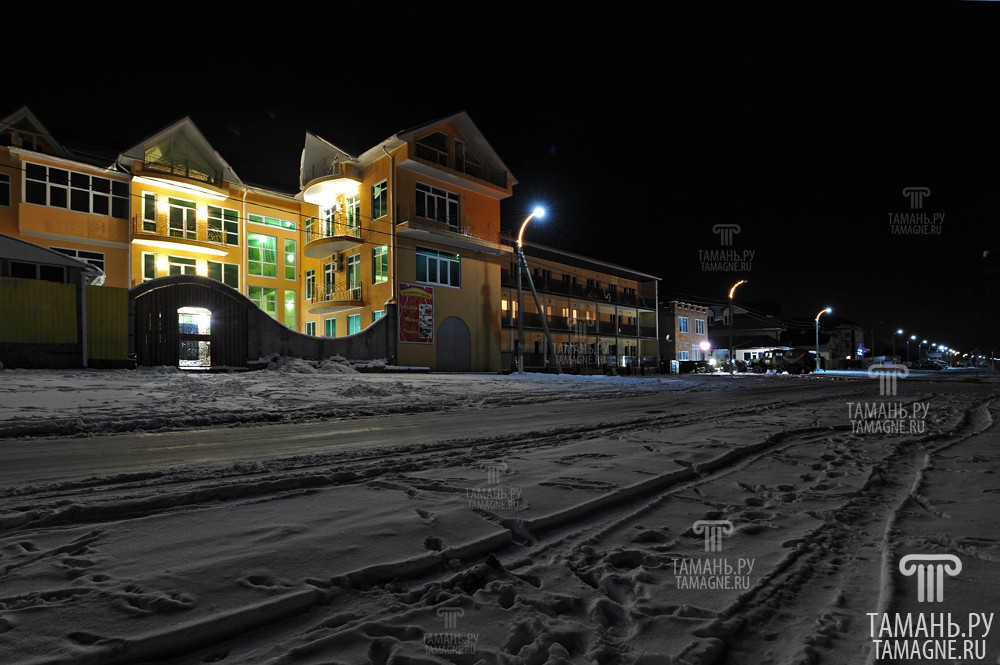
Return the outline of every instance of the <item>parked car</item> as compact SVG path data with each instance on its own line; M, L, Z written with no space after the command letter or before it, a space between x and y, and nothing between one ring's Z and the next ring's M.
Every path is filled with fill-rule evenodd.
M690 373L710 373L714 371L709 361L699 360L694 361L688 360L686 361L679 361L679 373L683 374Z
M786 371L790 374L799 374L813 372L815 359L806 351L799 349L776 349L765 352L759 357L751 362L749 366L752 372L760 374L770 370L780 373Z
M946 366L943 362L932 360L923 360L910 363L910 369L921 370L935 370L935 371L944 369Z

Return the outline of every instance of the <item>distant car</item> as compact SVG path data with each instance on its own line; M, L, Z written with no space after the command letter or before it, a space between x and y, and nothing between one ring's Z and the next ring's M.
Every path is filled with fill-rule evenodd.
M680 374L695 373L710 373L714 370L708 361L700 360L693 361L688 360L686 361L679 361L678 369Z
M937 371L945 368L945 363L938 361L925 360L911 363L910 369L921 370L932 370Z

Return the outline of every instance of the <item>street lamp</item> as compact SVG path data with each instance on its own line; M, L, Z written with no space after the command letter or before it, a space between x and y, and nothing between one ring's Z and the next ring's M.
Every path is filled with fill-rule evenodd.
M820 371L819 335L820 321L820 317L825 313L832 313L832 307L827 307L818 313L815 319L816 343L816 372Z
M540 218L544 216L544 209L540 207L536 207L528 217L521 224L517 238L518 263L517 280L517 301L518 339L517 361L519 374L524 374L523 354L524 342L524 327L523 322L524 318L522 280L522 267L525 262L523 251L523 236L528 223L534 218Z
M749 281L741 279L733 285L729 291L728 298L729 302L730 336L729 360L731 367L731 373L735 373L736 369L734 350L734 321L735 317L734 304L734 298L736 289Z
M901 329L897 329L892 337L892 348L893 362L895 362L895 335L902 335L904 331Z
M907 341L907 362L908 366L911 362L910 351L910 341L915 341L918 337L915 335L911 335Z
M924 339L918 346L918 362L927 357L926 353L923 350L924 345L928 345L928 340Z

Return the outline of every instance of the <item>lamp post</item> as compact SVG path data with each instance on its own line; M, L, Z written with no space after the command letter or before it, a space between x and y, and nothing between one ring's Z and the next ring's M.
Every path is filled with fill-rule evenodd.
M897 329L892 337L892 348L893 362L895 362L895 335L902 335L904 331L901 329Z
M749 281L742 279L732 285L728 295L729 306L730 330L729 361L731 368L731 373L735 373L736 369L734 350L734 321L735 317L734 304L734 298L736 289Z
M876 355L876 351L875 332L876 328L884 322L878 322L872 326L871 331L871 353L873 359Z
M922 360L927 358L927 353L923 349L924 346L928 344L928 340L923 339L918 347L918 363Z
M815 319L816 347L816 372L820 371L819 335L820 323L820 317L825 313L832 313L832 307L826 307L818 313Z
M526 274L546 340L546 351L551 350L557 373L561 373L561 364L555 349L548 327L545 312L542 307L535 289L523 250L523 236L528 223L534 218L544 216L544 208L536 207L520 226L517 241L518 267L517 287L518 293L518 373L524 374L523 354L524 342L522 272Z
M908 366L911 362L910 351L910 341L915 341L918 337L915 335L911 335L907 341L907 362Z

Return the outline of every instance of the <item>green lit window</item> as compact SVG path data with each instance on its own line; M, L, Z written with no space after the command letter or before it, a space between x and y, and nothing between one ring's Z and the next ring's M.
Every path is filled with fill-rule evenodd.
M324 320L324 337L336 337L336 318L329 318Z
M313 320L305 323L305 333L312 336L316 336L316 324Z
M157 233L157 220L156 195L152 193L143 193L143 214L142 229L144 232Z
M168 275L193 275L197 274L197 265L195 259L185 258L180 257L168 256Z
M388 245L382 245L373 248L372 253L373 268L372 269L374 283L380 283L388 281L388 268L389 266Z
M296 294L294 290L284 290L284 321L287 328L294 330L296 327Z
M169 236L192 240L197 240L196 203L170 197L168 201L169 206L168 221Z
M373 322L377 321L385 316L385 310L376 310L372 312L372 318Z
M316 273L315 269L310 269L305 272L305 296L306 300L311 301L315 296L315 281Z
M372 186L371 190L372 202L372 220L377 219L386 215L388 211L388 201L387 182L383 181Z
M293 231L297 229L295 222L256 214L249 214L247 217L250 222Z
M361 332L361 314L349 314L348 317L348 335L352 335Z
M276 253L276 237L253 233L249 233L247 241L248 245L247 253L248 257L248 274L267 277L275 277L277 268Z
M296 241L292 239L284 239L284 273L285 279L292 280L296 280Z
M278 319L277 312L277 289L273 288L256 286L250 286L248 290L248 294L251 300L261 309L270 316L276 320Z
M156 258L156 253L144 253L142 254L143 270L143 281L153 279L157 277Z

